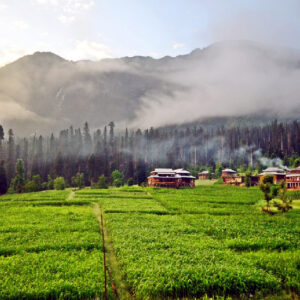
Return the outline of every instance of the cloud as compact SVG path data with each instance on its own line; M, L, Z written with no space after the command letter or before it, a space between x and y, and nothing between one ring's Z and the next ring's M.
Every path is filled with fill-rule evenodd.
M157 71L157 76L163 82L171 83L174 88L170 91L154 91L146 93L141 100L142 104L136 114L137 118L132 123L132 127L139 127L160 126L168 124L176 124L195 121L203 118L241 116L256 114L272 116L289 117L294 117L300 113L300 88L299 84L300 78L300 52L287 49L274 49L256 43L244 42L225 42L215 44L201 51L195 52L188 60L184 58L178 58L170 65L161 65L163 72Z
M73 16L67 16L62 14L62 15L59 16L58 19L61 23L65 24L69 24L75 21L77 19Z
M6 4L1 4L0 2L0 12L4 10L8 7Z
M175 43L172 45L173 49L176 49L174 50L181 48L185 46L183 43Z
M65 56L72 60L88 60L86 59L93 60L99 60L105 58L110 58L112 57L111 50L109 47L101 43L85 40L77 40L74 49L68 52Z
M17 20L11 23L11 28L15 30L19 30L23 31L28 29L30 28L29 24L25 22L22 20Z

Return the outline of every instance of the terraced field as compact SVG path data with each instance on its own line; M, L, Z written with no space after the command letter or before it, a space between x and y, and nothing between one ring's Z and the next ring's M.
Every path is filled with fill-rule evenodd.
M108 265L112 273L121 299L152 299L213 296L248 298L253 296L258 299L276 296L289 299L300 294L300 209L295 209L289 212L285 218L280 214L273 216L263 214L257 204L263 196L257 188L246 188L215 185L206 185L191 189L176 190L132 187L114 188L106 190L79 190L70 196L70 191L58 192L46 192L0 197L0 286L5 287L0 290L0 298L5 299L28 298L67 298L80 299L104 297L103 251L101 241L99 222L99 214L103 212L105 238L107 247ZM109 298L115 297L109 288Z

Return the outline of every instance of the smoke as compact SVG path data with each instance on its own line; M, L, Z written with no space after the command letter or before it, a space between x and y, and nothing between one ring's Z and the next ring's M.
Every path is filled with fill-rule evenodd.
M268 158L263 156L261 151L262 150L258 149L253 154L256 159L265 167L278 167L284 170L288 170L287 166L285 166L283 165L283 161L279 158L272 158L274 159Z

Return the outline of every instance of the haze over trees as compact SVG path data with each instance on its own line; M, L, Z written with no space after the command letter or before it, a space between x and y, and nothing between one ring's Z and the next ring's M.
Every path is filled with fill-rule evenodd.
M63 177L68 185L82 186L95 184L106 185L105 180L99 180L99 176L103 174L113 184L117 186L122 185L130 179L130 184L135 183L141 184L145 181L149 171L156 167L187 168L196 171L202 168L208 168L218 176L223 167L237 168L261 171L263 167L271 165L285 165L295 167L299 164L300 142L300 123L296 121L287 123L280 123L276 121L262 127L254 126L234 127L230 128L221 126L214 129L207 127L166 127L155 129L138 130L118 129L117 134L115 124L111 122L101 130L90 130L88 122L84 124L83 130L74 127L60 131L59 135L24 137L26 138L15 138L13 130L9 128L7 137L2 134L1 145L1 153L0 180L7 183L7 186L13 185L17 189L26 181L33 180L35 175L39 175L41 181L52 187L55 177Z

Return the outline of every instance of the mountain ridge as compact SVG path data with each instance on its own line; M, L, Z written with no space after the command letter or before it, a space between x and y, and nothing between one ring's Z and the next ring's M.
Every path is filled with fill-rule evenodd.
M142 127L159 126L196 121L202 118L240 116L252 115L264 111L270 111L270 116L279 114L279 117L296 117L300 116L299 89L296 83L300 78L300 53L295 50L293 55L280 49L271 49L257 43L233 41L216 43L202 49L196 49L187 54L173 57L167 56L157 59L142 56L126 57L96 61L82 60L76 62L67 60L51 52L38 52L23 57L12 63L0 68L0 122L7 128L14 128L18 134L22 135L37 131L42 133L59 130L70 125L79 126L87 120L94 128L102 126L112 120L123 126ZM280 104L286 99L290 99L287 107L282 108Z

